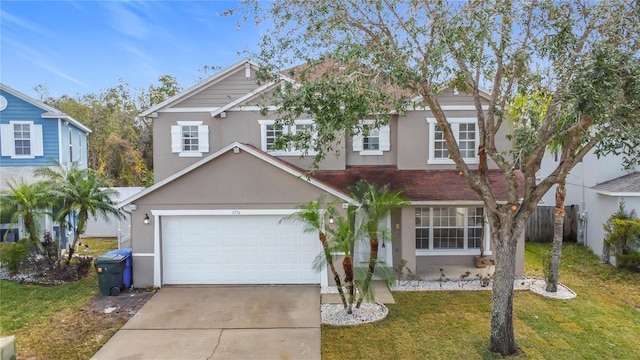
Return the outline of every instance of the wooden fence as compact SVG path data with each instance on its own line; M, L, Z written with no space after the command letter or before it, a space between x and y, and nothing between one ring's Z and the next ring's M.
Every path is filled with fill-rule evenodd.
M555 206L538 206L535 213L531 216L525 229L525 242L552 242L553 238L553 234L555 211ZM577 242L577 231L579 220L579 208L577 205L565 206L565 213L563 235L563 242Z

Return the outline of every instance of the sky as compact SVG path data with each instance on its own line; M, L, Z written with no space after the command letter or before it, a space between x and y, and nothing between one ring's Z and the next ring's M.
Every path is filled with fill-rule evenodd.
M35 87L43 84L49 96L58 97L63 95L76 96L98 92L116 85L122 79L133 88L146 88L161 75L173 75L184 89L193 85L197 79L205 75L202 71L203 66L229 66L249 56L242 51L257 50L260 38L260 29L250 22L237 29L238 17L222 17L221 12L238 4L230 1L57 1L28 1L0 0L0 82L39 100Z

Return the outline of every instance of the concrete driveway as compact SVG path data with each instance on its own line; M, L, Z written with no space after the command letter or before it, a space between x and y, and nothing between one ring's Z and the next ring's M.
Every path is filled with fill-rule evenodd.
M160 289L107 343L92 359L98 360L113 359L268 359L297 359L312 360L321 358L320 301L320 289L316 286L292 286L171 286Z

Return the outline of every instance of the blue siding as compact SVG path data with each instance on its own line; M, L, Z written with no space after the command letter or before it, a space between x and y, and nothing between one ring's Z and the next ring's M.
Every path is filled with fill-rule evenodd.
M8 104L6 109L0 112L0 124L7 124L11 121L31 121L35 124L42 125L43 135L43 156L38 156L32 159L13 159L8 156L0 156L0 166L48 166L52 165L52 161L59 161L62 163L69 163L69 146L68 129L71 128L73 140L73 161L81 160L78 165L83 168L87 168L87 134L83 131L71 124L64 125L64 119L48 118L43 119L42 116L46 111L7 92L1 91L0 92L7 100ZM79 140L79 136L81 137L82 147L82 151L80 152ZM59 135L59 127L62 131Z
M61 163L66 164L73 162L77 164L79 168L86 168L88 159L87 156L87 137L85 132L70 124L64 125L64 121L63 119L61 130L61 147L60 145L61 153ZM71 129L72 147L69 144L69 129ZM70 157L70 149L74 153ZM79 135L81 140L79 141Z

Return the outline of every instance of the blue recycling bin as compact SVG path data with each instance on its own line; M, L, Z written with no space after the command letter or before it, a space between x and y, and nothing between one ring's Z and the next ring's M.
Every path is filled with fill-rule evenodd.
M106 253L126 256L125 267L123 271L123 284L125 288L130 288L132 281L132 248L125 248L123 249L111 250Z

